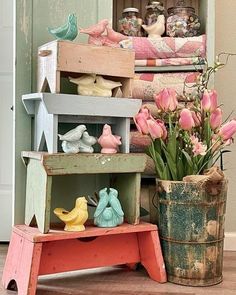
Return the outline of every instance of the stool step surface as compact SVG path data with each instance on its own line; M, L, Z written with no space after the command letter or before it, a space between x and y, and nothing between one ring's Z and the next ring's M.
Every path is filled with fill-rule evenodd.
M30 227L26 225L17 225L13 227L13 231L19 235L32 242L37 243L53 241L60 240L74 239L94 237L120 234L127 233L131 233L148 232L157 230L157 226L149 223L142 222L137 225L133 225L126 223L116 227L112 228L101 228L90 225L86 226L86 230L81 232L67 232L63 230L55 229L51 229L47 234L43 234L35 227Z
M123 154L103 154L99 153L87 154L72 154L58 153L52 154L41 152L23 151L22 156L26 164L29 158L35 159L40 161L45 170L48 175L57 175L74 174L117 173L122 173L143 172L146 166L147 156L141 153Z
M157 228L155 225L144 223L137 225L124 224L114 228L102 228L88 227L84 232L70 233L59 231L51 231L47 234L42 234L35 228L31 228L24 225L14 226L2 277L3 286L7 289L11 289L12 285L16 285L18 289L18 295L35 295L36 293L38 276L82 269L125 264L132 266L137 263L141 263L145 268L150 277L154 280L161 283L166 282L166 274Z

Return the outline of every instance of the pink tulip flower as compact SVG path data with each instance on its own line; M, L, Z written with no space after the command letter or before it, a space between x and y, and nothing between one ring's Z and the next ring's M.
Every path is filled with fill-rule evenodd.
M134 117L134 121L137 128L139 132L143 134L147 134L149 133L147 121L150 117L150 112L148 108L141 108L138 114Z
M199 112L191 111L192 117L194 121L195 127L202 125L201 124L201 119L202 121L201 116L201 114Z
M205 91L202 98L201 103L201 107L204 111L209 112L209 111L212 112L216 110L217 106L217 94L216 90L213 90L209 91L205 90Z
M163 134L163 132L162 127L158 124L157 120L156 122L153 118L149 119L148 118L147 123L149 132L152 138L152 139L161 138L162 138Z
M232 138L236 132L236 121L235 119L228 122L225 124L220 128L219 133L220 137L224 140L222 141L226 141Z
M163 121L159 119L156 120L156 121L160 126L161 127L163 132L162 138L164 141L167 137L167 133L168 134L167 130Z
M216 109L216 110L211 113L210 118L210 125L212 130L214 130L220 127L222 123L222 110L219 108Z
M190 110L185 108L183 109L182 110L180 114L179 124L182 129L185 130L189 131L190 130L195 126L193 118Z
M162 91L155 96L154 95L155 102L158 108L164 111L174 111L177 107L178 103L176 91L174 89L168 88L164 88Z

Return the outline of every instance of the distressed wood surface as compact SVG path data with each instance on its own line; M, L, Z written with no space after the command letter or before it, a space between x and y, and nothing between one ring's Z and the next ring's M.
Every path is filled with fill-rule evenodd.
M149 275L152 279L161 283L165 283L167 280L165 266L163 258L161 254L162 252L159 238L158 233L157 231L153 231L149 233L143 232L138 235L138 241L140 249L141 262L142 264L146 269ZM153 259L153 257L158 257L158 260Z
M46 110L48 114L67 115L97 116L110 117L119 117L123 118L127 117L131 118L136 115L142 104L142 100L138 99L119 98L101 97L96 97L76 95L64 94L38 93L33 93L31 94L26 94L22 96L22 100L26 110L29 115L35 115L35 104L39 101L44 105Z
M194 286L207 286L217 284L222 281L223 246L224 238L224 226L226 205L227 189L227 180L223 180L218 182L205 181L204 183L175 181L157 181L158 199L157 197L159 211L158 216L158 223L160 231L160 235L167 271L169 281L180 284Z
M135 173L137 174L131 173L126 173L122 174L112 174L112 178L111 182L113 187L117 188L119 192L119 198L121 202L124 213L125 213L126 219L128 222L134 224L138 224L140 220L140 189L141 177L141 173Z
M18 295L34 295L36 291L39 268L42 246L40 243L36 244L29 241L21 237L17 234L13 232L12 235L3 273L2 280L3 285L5 289L15 287L17 283Z
M96 46L88 44L80 44L68 41L58 41L58 40L46 44L39 47L38 52L38 92L46 91L47 83L52 93L60 93L61 89L60 85L61 73L66 73L67 79L73 72L79 75L84 74L95 74L104 76L115 77L122 83L121 90L124 98L131 94L130 81L134 76L134 52L130 50L105 46ZM50 54L41 54L46 52ZM112 60L112 68L110 65Z
M27 167L26 211L25 216L26 225L30 225L35 218L40 231L44 233L48 233L50 226L51 200L52 196L52 186L53 176L68 176L76 174L83 175L97 174L101 175L108 174L110 180L108 184L99 180L99 189L105 186L114 187L118 190L122 208L125 213L125 219L130 223L135 224L139 223L140 188L141 182L141 172L144 171L146 163L146 154L115 154L111 155L99 154L66 154L62 153L53 154L34 152L22 152L22 157ZM89 195L89 186L82 194Z
M136 263L140 262L139 247L137 240L137 235L134 233L125 233L123 234L101 236L97 239L95 235L92 241L73 239L49 242L43 243L43 249L40 263L39 274L40 275L50 274L75 270L82 269L116 265L130 263ZM155 256L151 257L155 260Z
M72 239L95 237L110 235L115 235L127 233L133 233L154 231L158 230L156 225L144 222L139 222L141 223L135 226L127 223L123 223L122 225L112 228L101 228L91 225L86 225L86 230L79 232L67 232L62 229L55 226L46 234L41 233L37 227L31 227L24 225L15 225L13 228L13 232L26 239L34 243L38 243L45 242Z
M145 154L140 153L124 154L103 154L99 153L87 154L68 154L62 153L50 154L43 152L22 151L22 156L27 162L29 158L38 160L39 165L43 166L48 176L49 175L81 174L102 173L134 173L143 172L145 168L147 158Z
M23 103L28 114L34 116L34 150L39 151L43 150L45 143L49 153L54 153L58 151L58 123L71 122L76 121L77 124L81 124L87 116L87 124L96 124L99 117L99 123L105 125L110 118L113 118L112 132L117 135L121 136L122 140L122 144L120 147L120 151L124 153L129 153L129 146L130 118L136 114L141 106L141 100L137 99L118 98L96 97L62 94L36 93L22 96ZM80 121L80 115L82 118Z
M5 289L12 289L17 286L18 295L32 295L36 294L38 275L52 274L88 268L95 268L105 266L133 264L141 262L152 279L158 282L166 282L166 275L163 266L163 260L159 241L157 238L157 227L151 224L142 224L134 226L124 224L115 228L97 230L96 227L91 228L89 234L83 236L83 232L75 233L67 233L68 239L61 239L60 234L56 232L44 235L45 238L39 239L40 234L36 234L39 241L35 242L35 233L29 231L27 226L23 225L15 227L13 230L12 237L3 273L3 284ZM146 235L142 236L143 232Z
M37 161L29 161L27 170L26 191L25 219L25 223L29 226L35 217L38 226L41 232L48 232L49 228L50 216L51 204L52 176L48 176L43 166Z

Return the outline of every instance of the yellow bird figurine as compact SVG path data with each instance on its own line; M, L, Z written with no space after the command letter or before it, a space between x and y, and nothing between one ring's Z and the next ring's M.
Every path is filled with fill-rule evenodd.
M53 210L55 214L59 219L65 223L65 226L64 230L67 231L82 231L86 230L84 225L88 218L88 216L87 201L85 197L80 197L76 199L75 208L73 208L70 212L66 210L63 208L57 208Z

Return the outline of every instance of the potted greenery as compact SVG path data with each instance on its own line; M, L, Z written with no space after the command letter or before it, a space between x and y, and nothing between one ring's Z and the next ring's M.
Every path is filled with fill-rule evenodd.
M206 286L216 284L222 281L223 240L224 236L224 220L227 190L227 182L222 171L214 165L221 156L225 147L231 144L236 130L236 119L231 119L223 122L221 108L218 104L216 91L207 89L211 75L224 65L220 60L220 55L212 68L207 65L198 75L197 80L190 91L184 87L183 94L179 95L172 89L164 89L154 97L158 111L158 117L154 118L146 107L142 108L134 119L136 125L140 133L150 136L150 144L147 150L148 155L153 159L155 165L158 201L159 219L158 223L163 252L169 281L179 284L197 286Z

